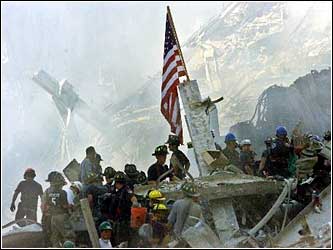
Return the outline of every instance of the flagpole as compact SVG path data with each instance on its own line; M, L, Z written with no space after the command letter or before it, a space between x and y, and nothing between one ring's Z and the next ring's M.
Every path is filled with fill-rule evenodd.
M176 42L179 52L180 58L183 64L185 70L186 78L187 76L187 81L191 81L190 80L186 66L185 61L183 57L183 56L179 42L175 27L173 21L171 13L170 8L171 7L167 6L167 12L168 18L169 18L173 33L174 33L175 38Z

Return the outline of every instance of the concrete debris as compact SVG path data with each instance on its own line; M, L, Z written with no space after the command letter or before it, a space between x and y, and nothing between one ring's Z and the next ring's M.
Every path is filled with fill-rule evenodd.
M330 130L331 124L331 111L330 107L331 93L331 68L319 71L314 70L310 73L297 79L293 84L288 87L282 87L275 85L268 88L259 97L254 114L250 120L238 123L232 126L230 130L236 134L238 138L246 138L250 139L254 148L260 153L264 149L263 142L268 136L272 136L272 129L278 124L283 124L290 130L298 125L301 120L303 131L310 131L314 134L320 134L324 131Z

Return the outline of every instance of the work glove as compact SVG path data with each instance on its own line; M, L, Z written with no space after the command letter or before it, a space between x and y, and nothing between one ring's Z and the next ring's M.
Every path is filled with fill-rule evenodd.
M14 212L16 208L14 203L12 203L10 208L11 212Z

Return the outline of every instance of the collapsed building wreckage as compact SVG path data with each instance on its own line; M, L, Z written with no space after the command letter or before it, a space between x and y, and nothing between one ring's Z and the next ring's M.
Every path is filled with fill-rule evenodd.
M186 120L199 169L200 177L192 179L200 187L201 201L205 221L200 221L183 233L182 238L192 247L248 247L287 246L284 239L288 239L287 244L310 246L311 244L304 241L299 233L302 229L307 228L307 235L312 235L312 242L317 242L320 237L325 239L324 244L330 244L330 237L326 236L330 229L330 224L326 225L327 221L331 221L330 205L330 185L322 192L323 205L321 214L314 213L311 204L299 213L301 208L294 209L290 208L291 203L288 198L295 185L292 179L283 181L265 179L260 177L247 175L236 172L232 165L227 165L223 154L216 149L216 144L221 137L219 133L219 127L215 103L208 98L203 101L196 81L180 83L179 89L186 115ZM42 233L41 228L25 230L8 230L8 225L3 234L3 247L10 247L30 247L21 239L28 236L32 239L39 239L37 245L43 244L40 238ZM184 181L164 182L158 184L158 188L163 192L167 199L178 199L182 197L181 186ZM78 175L78 164L70 164L72 169L65 168L64 172L69 181L75 181ZM153 185L140 185L135 187L135 194L139 197L145 197L148 191L157 187ZM327 71L322 71L318 74L325 79L327 78ZM318 230L322 233L325 228L325 237L316 234ZM63 88L57 95L61 96L61 91L67 91L71 88ZM299 83L299 88L304 91L303 83ZM314 81L310 81L308 85L313 85ZM270 108L274 110L275 103ZM285 118L285 114L278 114ZM296 99L296 103L300 100Z
M199 185L202 196L202 206L205 216L205 221L210 229L204 230L203 224L199 225L186 231L183 236L191 247L248 247L279 246L287 236L283 230L293 216L290 210L288 214L289 199L281 211L282 204L296 186L295 180L276 181L266 180L262 178L241 174L234 169L232 165L227 165L225 157L220 151L214 149L219 141L219 126L216 111L216 105L209 99L202 100L198 86L196 81L181 83L179 87L186 115L186 120L198 163L200 177L193 180ZM315 71L294 83L304 94L307 88L317 88L316 84L321 84L321 90L316 92L310 92L317 97L321 96L320 92L330 89L330 70L324 70L319 73ZM320 101L316 102L308 93L308 101L314 101L322 109L317 112L323 116L323 122L318 126L314 126L312 114L303 116L311 120L306 124L308 129L318 132L330 128L329 98L330 92L326 92ZM317 224L312 220L309 232L315 235L321 226L327 226L324 221L331 220L330 207L330 185L322 194L326 205L325 212L320 216L312 213L313 217L322 217ZM174 184L164 183L159 187L166 197L172 199L177 199L181 197L180 187L181 183ZM294 117L287 124L297 124L298 120L294 121L297 117L287 112L281 113L275 113L282 121L266 120L270 130L267 135L271 134L272 128L289 118ZM135 189L136 193L143 195L154 186L142 186ZM292 221L294 225L294 231L301 228L305 220ZM294 100L294 107L300 107L306 100L299 98ZM278 102L271 104L269 111L278 110ZM288 240L289 244L296 243L298 239L295 235L292 240ZM302 212L308 216L312 211L308 209ZM300 212L299 207L292 212ZM242 134L243 138L247 138L246 134ZM211 230L216 234L207 233ZM307 79L304 84L302 79ZM312 107L313 112L317 111ZM214 130L214 135L210 132Z
M253 145L260 153L263 149L263 143L268 136L271 136L272 130L276 124L284 124L290 131L300 123L303 131L315 134L321 134L331 128L331 108L330 104L331 98L331 68L320 70L320 72L313 70L308 74L295 80L289 87L285 87L274 85L268 88L259 96L255 111L250 120L237 123L230 128L231 131L236 133L240 138L250 138Z

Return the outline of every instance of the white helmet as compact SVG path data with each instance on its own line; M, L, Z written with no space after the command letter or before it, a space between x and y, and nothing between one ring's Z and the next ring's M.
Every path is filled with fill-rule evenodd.
M240 146L249 145L251 145L251 143L250 139L244 139L243 141L242 139Z
M74 181L71 186L71 187L75 187L76 188L81 192L82 188L82 183L79 181Z

